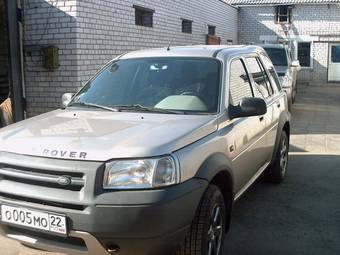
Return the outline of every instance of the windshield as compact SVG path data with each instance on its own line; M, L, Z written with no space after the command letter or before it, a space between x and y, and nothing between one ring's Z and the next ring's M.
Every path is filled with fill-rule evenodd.
M268 55L273 63L274 66L288 66L287 56L286 54L286 50L282 48L264 48L266 51Z
M171 58L151 58L118 60L111 63L106 67L93 79L86 84L75 97L69 105L87 106L91 105L108 107L119 110L134 111L149 110L158 109L197 113L216 113L218 109L220 82L220 73L221 65L218 60L210 58Z

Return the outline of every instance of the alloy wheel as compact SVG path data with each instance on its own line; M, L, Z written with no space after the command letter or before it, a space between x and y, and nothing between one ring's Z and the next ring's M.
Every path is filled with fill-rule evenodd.
M281 154L280 159L280 166L282 174L282 176L284 176L286 172L288 163L288 145L286 139L282 139L281 149L280 154Z
M222 210L220 206L216 204L213 208L211 215L210 223L208 231L208 247L207 245L208 251L207 255L219 255L222 244L223 230L223 225Z

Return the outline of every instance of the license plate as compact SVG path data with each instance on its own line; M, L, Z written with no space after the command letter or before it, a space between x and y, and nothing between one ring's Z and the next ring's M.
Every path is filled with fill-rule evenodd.
M66 222L66 218L67 217L51 213L37 211L24 208L16 207L5 205L1 205L1 221L5 223L13 224L51 232L66 235L67 233Z

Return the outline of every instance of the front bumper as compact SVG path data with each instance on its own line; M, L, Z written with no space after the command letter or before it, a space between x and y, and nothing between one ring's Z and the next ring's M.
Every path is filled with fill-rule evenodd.
M192 179L184 183L163 189L155 190L127 191L105 191L98 188L102 178L102 163L96 163L56 160L6 154L5 158L3 152L0 156L0 163L14 167L13 163L20 163L19 168L40 169L44 168L66 172L83 170L84 174L85 186L79 190L66 190L42 185L38 186L28 182L14 183L17 181L0 177L0 203L8 204L36 210L40 210L63 214L67 217L68 237L62 237L39 231L8 225L1 225L3 234L28 246L44 250L60 252L70 254L77 254L106 255L110 254L131 255L142 255L171 254L184 239L185 235L189 229L202 196L208 184L204 179Z

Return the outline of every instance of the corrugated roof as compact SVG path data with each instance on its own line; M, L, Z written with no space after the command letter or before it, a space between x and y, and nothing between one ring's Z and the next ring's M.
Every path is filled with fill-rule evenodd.
M323 4L340 3L340 0L230 0L226 2L228 2L233 5L275 5L294 4Z

